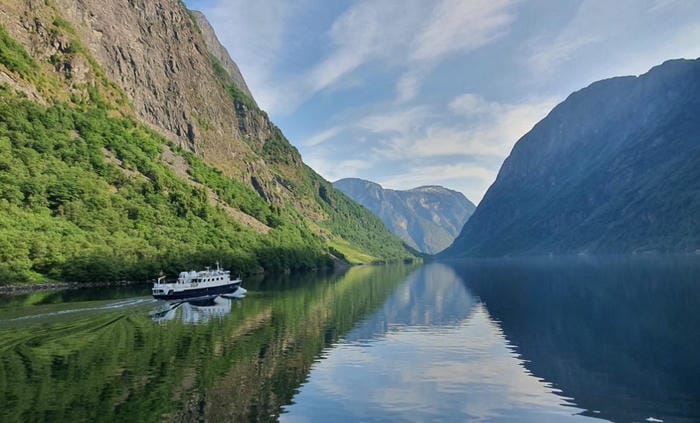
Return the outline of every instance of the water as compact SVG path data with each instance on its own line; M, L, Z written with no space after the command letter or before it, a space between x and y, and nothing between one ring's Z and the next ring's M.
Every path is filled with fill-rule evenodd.
M700 419L700 260L696 258L652 258L606 259L579 258L550 260L469 262L415 266L356 267L339 273L301 275L244 281L249 291L244 299L165 305L148 297L149 286L36 293L0 297L0 421L290 421L588 421L696 421Z

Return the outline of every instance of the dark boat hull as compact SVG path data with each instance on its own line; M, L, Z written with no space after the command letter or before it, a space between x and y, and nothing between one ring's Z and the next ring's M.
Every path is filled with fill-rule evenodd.
M156 299L165 300L178 300L194 298L209 297L225 294L230 294L235 292L239 287L241 283L240 280L232 283L213 287L190 289L183 291L172 291L169 293L154 295L152 296Z

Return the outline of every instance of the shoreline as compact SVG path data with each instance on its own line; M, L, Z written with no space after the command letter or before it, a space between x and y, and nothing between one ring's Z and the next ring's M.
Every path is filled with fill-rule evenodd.
M153 283L147 279L146 281L127 281L105 282L78 283L76 282L56 282L35 284L9 285L0 286L0 295L16 293L23 293L43 291L74 289L122 286Z
M148 279L150 280L132 281L123 280L121 281L80 283L78 282L56 282L34 283L20 284L0 285L0 295L19 293L24 293L44 291L74 289L137 285L140 284L152 284L156 279ZM340 259L336 259L333 266L325 268L316 268L304 270L308 272L316 272L324 270L335 270L345 271L350 268L360 266L367 266L393 264L399 263L350 263ZM274 272L244 273L243 275L249 276L258 275L285 274L295 273L287 268L284 272ZM416 261L411 262L416 264Z
M135 285L142 284L152 284L157 279L153 279L137 281L126 281L128 280L105 282L90 282L86 283L72 282L57 282L35 283L20 284L0 285L0 295L19 293L24 293L44 291L106 287ZM345 269L356 266L346 262L342 266L342 261L326 269ZM247 276L271 274L279 273L280 274L286 274L293 273L289 270L282 272L264 272L243 274ZM313 272L321 270L323 268L316 268L307 270Z

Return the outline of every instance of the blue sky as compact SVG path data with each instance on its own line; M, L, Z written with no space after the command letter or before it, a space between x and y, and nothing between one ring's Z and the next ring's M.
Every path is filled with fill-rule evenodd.
M493 0L369 0L365 1L277 0L184 0L188 7L204 12L241 70L256 100L302 154L304 161L330 181L348 176L376 181L387 188L404 189L436 183L462 192L478 204L514 143L568 94L595 81L612 76L640 74L668 59L700 57L700 0L541 1Z

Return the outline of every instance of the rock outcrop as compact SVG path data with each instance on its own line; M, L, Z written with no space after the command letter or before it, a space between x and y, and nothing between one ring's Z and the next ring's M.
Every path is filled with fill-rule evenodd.
M217 59L232 78L237 88L254 101L254 98L249 89L237 64L231 58L228 51L220 42L213 28L205 16L205 15L198 11L193 10L189 12L194 18L203 35L206 45L211 54Z

